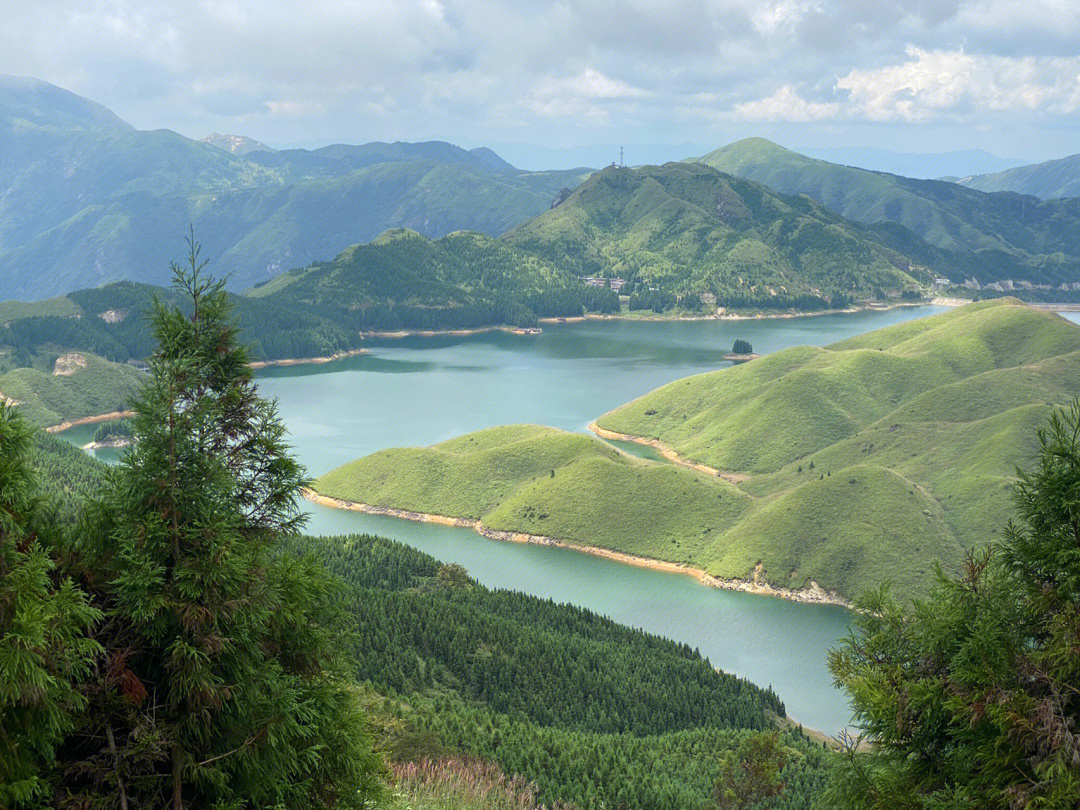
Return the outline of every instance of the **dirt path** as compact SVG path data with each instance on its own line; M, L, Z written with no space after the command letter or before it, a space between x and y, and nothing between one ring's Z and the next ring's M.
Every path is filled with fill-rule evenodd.
M123 410L85 417L68 421L67 420L55 425L45 428L46 432L53 433L58 433L77 426L96 423L118 419L131 417L135 415L135 411Z
M749 476L745 474L725 471L682 458L678 453L657 439L648 439L605 429L594 422L589 425L588 429L599 437L611 440L630 442L654 448L671 462L711 476L718 477L737 485L747 480Z

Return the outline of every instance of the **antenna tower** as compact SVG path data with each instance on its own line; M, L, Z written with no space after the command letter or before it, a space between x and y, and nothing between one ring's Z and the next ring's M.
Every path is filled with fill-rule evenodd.
M621 167L625 167L624 158L624 147L620 145L620 156L619 163Z

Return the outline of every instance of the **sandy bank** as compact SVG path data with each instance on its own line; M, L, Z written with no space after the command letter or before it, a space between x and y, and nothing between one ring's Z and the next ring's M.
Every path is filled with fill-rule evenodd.
M711 476L719 477L734 484L738 484L748 479L748 475L732 472L722 471L704 464L697 463L684 459L675 451L657 439L651 439L615 432L601 427L594 421L588 426L589 430L601 438L634 443L654 448L667 459L673 463L693 469Z
M249 364L254 369L258 369L275 366L290 366L310 364L322 364L367 353L366 349L360 348L358 349L336 353L330 356L326 356L305 358L291 358L263 361L256 361Z
M58 424L45 428L46 432L53 433L58 433L77 426L96 423L135 416L135 412L130 410L122 410L62 422Z
M850 603L835 593L826 591L813 581L809 588L798 590L775 587L767 583L751 579L731 579L714 577L702 569L684 564L658 560L599 547L569 542L550 537L492 529L485 526L478 520L437 515L343 500L322 495L312 490L305 490L304 495L310 501L329 507L372 514L472 529L486 538L515 542L524 542L570 549L603 557L622 563L650 569L693 576L704 585L762 595L773 596L803 603L828 604L850 607Z
M132 438L117 438L99 442L93 441L81 447L84 450L117 449L127 447L133 444Z
M403 338L412 336L429 337L455 337L468 336L498 331L519 335L536 335L542 333L540 328L527 328L503 326L487 326L470 329L444 330L407 330L362 332L360 337L369 338Z

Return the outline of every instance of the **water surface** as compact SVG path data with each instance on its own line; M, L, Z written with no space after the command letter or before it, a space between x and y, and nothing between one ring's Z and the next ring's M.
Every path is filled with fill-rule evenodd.
M654 388L684 376L730 366L722 358L737 337L749 340L759 355L803 344L823 345L856 334L936 312L940 308L920 307L877 312L784 319L679 322L591 321L545 326L542 335L527 336L496 332L464 337L386 339L368 342L369 354L322 365L265 368L258 376L263 393L277 398L300 459L315 476L353 459L386 447L430 444L488 426L528 422L581 431L599 415ZM834 733L850 722L846 700L832 685L825 663L825 651L846 633L850 614L842 608L804 604L706 587L689 576L644 569L566 549L493 541L468 530L311 506L310 532L320 534L368 532L391 537L423 550L444 561L461 563L485 586L513 589L586 607L625 623L690 644L721 668L777 690L793 717L810 727ZM654 450L632 446L637 455L658 458Z

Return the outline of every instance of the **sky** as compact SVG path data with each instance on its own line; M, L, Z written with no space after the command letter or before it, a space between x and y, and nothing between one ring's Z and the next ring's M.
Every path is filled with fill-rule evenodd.
M382 140L448 140L463 146L494 145L519 156L566 153L627 143L627 162L634 162L634 150L680 157L748 136L765 136L791 147L872 147L907 152L983 149L1003 157L1039 161L1080 151L1080 0L686 0L682 2L552 2L548 0L308 0L301 2L230 0L0 0L0 73L38 77L100 102L140 129L169 128L194 138L214 131L244 134L275 146Z

